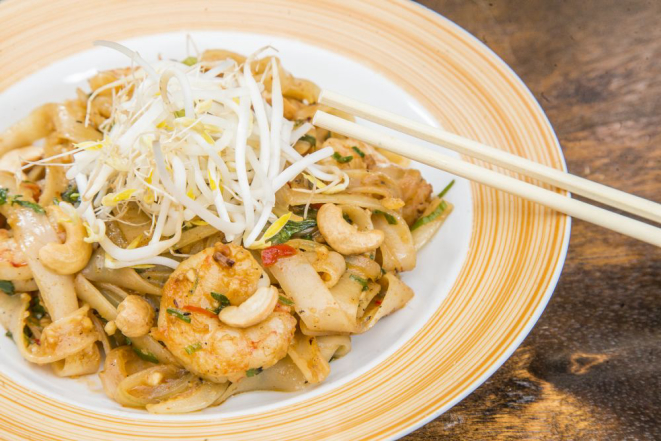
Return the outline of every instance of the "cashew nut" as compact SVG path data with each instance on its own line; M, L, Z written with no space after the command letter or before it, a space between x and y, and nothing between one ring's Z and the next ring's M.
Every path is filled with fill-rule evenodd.
M148 334L154 322L155 313L151 305L145 299L140 296L134 295L128 295L118 306L117 311L117 315L115 322L116 327L126 336L130 338L140 337Z
M60 206L52 205L46 207L47 213L56 223L63 226L66 234L66 240L62 243L51 242L39 250L39 259L46 267L58 274L65 275L73 274L82 270L87 264L92 253L92 245L84 241L85 235L85 230L81 218L72 210L71 215L65 214Z
M384 232L377 230L359 231L355 226L348 223L343 217L343 213L341 208L333 204L326 204L322 206L317 215L317 221L320 232L326 241L334 249L340 253L346 255L358 254L374 250L380 246L384 240Z
M259 323L266 319L273 311L278 301L278 290L272 286L267 287L261 287L256 290L254 294L238 306L229 306L220 311L218 315L220 320L226 325L239 328L246 328Z

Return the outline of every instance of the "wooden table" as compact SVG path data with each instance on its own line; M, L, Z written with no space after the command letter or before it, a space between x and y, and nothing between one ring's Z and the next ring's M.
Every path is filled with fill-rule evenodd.
M491 379L449 412L406 437L407 441L436 439L489 440L540 439L593 440L661 440L661 250L574 219L568 257L558 286L548 307L526 341ZM560 140L570 172L661 202L661 0L422 0L421 3L454 21L488 45L513 68L533 92L551 120Z

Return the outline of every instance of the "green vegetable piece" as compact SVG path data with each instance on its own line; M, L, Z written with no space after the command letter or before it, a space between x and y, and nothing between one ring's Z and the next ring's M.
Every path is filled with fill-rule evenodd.
M230 306L230 302L229 299L224 295L213 291L212 290L211 295L215 300L219 302L219 306L213 311L216 315L217 314L223 309L226 307Z
M80 202L80 195L78 192L77 186L71 183L70 182L65 191L61 195L63 201L70 203L73 205L78 205Z
M334 152L332 156L337 162L342 164L345 163L349 162L353 160L353 156L349 155L350 156L343 156L338 153L339 152Z
M159 364L159 360L157 359L155 355L148 351L144 351L134 346L132 346L133 351L142 359L144 360L155 364Z
M352 275L351 273L350 278L358 283L362 286L362 291L365 291L369 289L367 280L353 274Z
M171 308L167 308L166 312L169 314L174 316L187 323L191 323L191 319L190 316L183 312L177 309Z
M185 111L186 110L182 109L173 112L175 118L180 118L185 117Z
M192 66L198 62L197 58L192 56L189 56L182 61L182 63L188 66Z
M306 134L299 139L302 141L308 142L312 147L315 147L316 145L316 139L314 136Z
M6 204L7 200L8 190L7 188L0 188L0 205L2 205Z
M0 280L0 290L4 292L9 295L14 295L15 293L15 289L14 284L10 281L4 280Z
M252 368L246 371L246 376L248 377L252 377L256 375L259 375L263 370L262 366L258 368Z
M281 295L279 297L279 302L285 305L290 306L294 305L294 302L287 298Z
M380 210L374 210L373 213L376 214L380 214L384 216L388 223L388 224L392 225L396 225L397 224L397 220L395 217L388 213Z
M288 221L282 229L274 236L269 240L273 244L280 244L286 242L291 239L293 235L304 231L317 226L317 223L315 219L305 219L299 222L293 221Z
M365 153L356 146L352 146L352 150L353 150L362 158L364 158L365 157Z
M200 342L197 342L197 343L190 345L186 346L185 349L186 353L190 355L198 351L202 348L202 346Z
M439 198L441 198L451 189L455 182L454 178L438 195Z
M22 195L17 195L12 197L11 201L11 205L18 205L27 208L31 209L37 213L41 214L45 214L45 210L39 204L29 201L21 200Z
M410 229L412 231L432 221L440 216L444 212L447 207L446 201L441 201L439 205L428 215L421 217L414 222Z
M12 337L13 339L13 335L11 331L7 331L5 334L5 336L11 339Z
M32 315L38 320L39 320L45 316L47 312L45 308L41 305L38 297L33 297L30 302L30 308L29 308Z

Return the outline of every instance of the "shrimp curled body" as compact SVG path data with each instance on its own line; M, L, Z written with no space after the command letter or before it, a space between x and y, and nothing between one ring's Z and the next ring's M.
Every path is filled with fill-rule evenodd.
M188 371L213 382L236 381L246 376L246 372L251 369L265 369L273 365L286 356L296 328L296 321L288 308L278 305L263 321L246 328L236 328L222 323L216 315L220 306L238 306L254 294L263 270L249 252L240 246L219 244L214 247L206 249L182 262L169 278L163 288L158 323L158 337Z

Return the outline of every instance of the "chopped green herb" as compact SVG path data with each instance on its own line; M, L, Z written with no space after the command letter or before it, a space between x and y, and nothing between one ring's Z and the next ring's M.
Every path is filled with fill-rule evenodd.
M223 309L226 307L230 306L230 303L229 299L224 295L213 291L212 290L211 295L215 300L219 302L219 305L213 313L217 314Z
M316 145L316 139L314 136L306 134L299 139L302 141L308 142L312 147L315 147Z
M246 371L246 376L248 377L252 377L256 375L259 375L263 370L262 366L258 368L252 368Z
M52 202L53 202L54 205L59 205L60 201L55 197L54 197Z
M338 153L339 152L334 152L332 156L337 162L343 164L349 162L353 160L353 156L349 155L350 156L343 156Z
M45 308L41 305L38 297L33 297L30 302L30 306L29 308L32 315L38 320L42 319L46 314L47 312Z
M290 306L294 305L294 302L287 298L281 295L279 297L279 302L285 305Z
M344 213L343 214L343 218L347 223L352 224L353 224L353 222L351 218L350 218L348 214Z
M21 195L14 195L11 200L11 205L18 205L27 208L31 209L37 213L41 214L45 214L45 210L37 203L23 200L19 199L23 196Z
M365 279L360 277L353 274L352 275L351 273L350 278L359 283L362 287L362 291L365 291L369 289L368 286L368 281Z
M455 182L454 178L438 195L439 198L441 198L451 189Z
M2 205L6 204L7 200L8 190L7 188L0 188L0 205Z
M167 308L166 312L169 314L174 316L187 323L191 323L191 319L190 316L183 312L177 309L171 308Z
M380 268L381 274L384 275L386 274L386 271L382 268Z
M10 281L4 280L0 280L0 290L4 292L9 295L13 295L15 293L15 289L14 284Z
M175 118L181 118L185 116L185 109L180 109L182 110L173 111Z
M421 217L415 221L415 223L411 226L410 230L413 231L418 228L434 220L440 216L444 212L447 207L446 201L441 201L438 205L429 215Z
M13 335L11 331L7 331L5 334L5 336L9 338L13 338Z
M198 351L202 348L202 346L200 342L197 342L197 343L190 345L186 346L185 349L186 353L190 355Z
M182 63L188 66L192 66L198 62L197 58L192 56L189 56L182 61Z
M65 191L61 195L63 201L70 203L73 205L78 205L80 201L80 195L78 192L77 186L71 183L70 182Z
M282 229L274 236L269 240L273 244L280 244L286 242L291 239L293 235L317 226L317 223L315 219L305 219L299 222L293 221L288 221Z
M365 153L356 146L352 146L352 149L362 158L366 157L365 156Z
M397 224L397 220L395 217L388 213L380 210L374 210L373 213L376 214L380 214L384 216L388 223L388 224L392 225L396 225Z
M149 362L156 364L159 364L159 360L157 359L155 355L148 351L145 351L134 346L132 346L133 351L142 359Z

